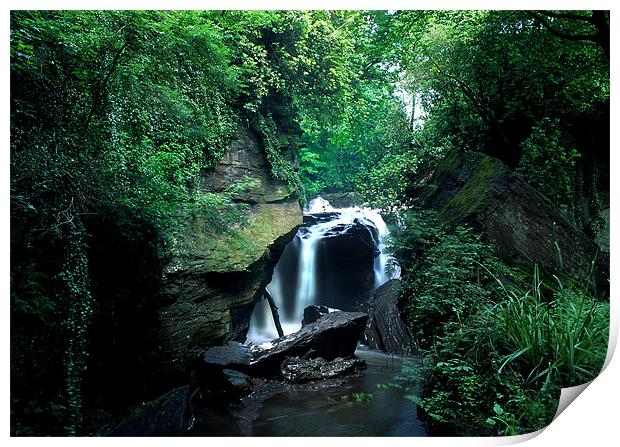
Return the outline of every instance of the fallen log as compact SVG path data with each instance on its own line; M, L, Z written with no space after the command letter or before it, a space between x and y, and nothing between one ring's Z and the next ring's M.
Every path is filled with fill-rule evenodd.
M265 288L264 298L268 301L272 314L273 318L279 337L283 337L284 333L279 318L278 309L273 298L271 294L267 288Z

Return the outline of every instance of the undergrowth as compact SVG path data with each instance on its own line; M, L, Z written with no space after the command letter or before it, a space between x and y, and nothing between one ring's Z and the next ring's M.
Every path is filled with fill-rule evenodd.
M544 276L535 265L530 273L509 267L494 256L490 246L470 229L462 227L450 230L441 227L431 212L411 212L405 218L405 224L394 240L393 249L403 269L402 307L421 359L420 366L406 373L408 397L417 404L432 433L459 435L516 435L538 430L549 424L556 412L561 388L578 385L594 379L602 367L606 356L609 325L609 303L591 295L586 284L565 286L554 276Z

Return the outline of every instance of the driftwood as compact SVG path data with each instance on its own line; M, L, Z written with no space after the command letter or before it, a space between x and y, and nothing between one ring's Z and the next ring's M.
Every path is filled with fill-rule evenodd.
M264 298L268 301L272 314L273 318L279 337L283 337L284 333L279 318L278 309L271 294L268 289L265 288Z

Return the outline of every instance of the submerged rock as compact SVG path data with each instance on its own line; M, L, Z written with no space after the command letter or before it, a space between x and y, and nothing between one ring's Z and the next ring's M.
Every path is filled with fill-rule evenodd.
M312 358L321 357L328 361L332 360L338 357L347 357L353 354L362 335L368 319L368 315L360 312L342 312L338 311L326 314L315 322L307 325L296 332L287 336L274 340L271 348L258 350L253 353L253 357L250 363L250 374L267 375L277 375L280 371L280 365L286 357L299 357Z
M303 318L301 323L303 327L311 323L313 323L323 316L329 313L329 308L326 306L322 306L312 305L305 308L304 311Z
M281 373L285 380L292 383L304 383L314 381L330 379L356 373L365 368L367 363L358 358L346 359L337 358L329 362L320 357L308 360L295 357L286 359L281 366Z
M250 391L252 387L252 382L250 377L246 374L234 370L228 369L224 369L223 372L224 375L232 386L240 390L246 391Z
M412 342L411 335L401 316L398 306L398 302L401 286L401 281L392 279L376 289L371 298L369 314L369 320L365 331L365 335L368 346L372 349L377 349L388 353L405 354L409 354L412 352L411 343Z

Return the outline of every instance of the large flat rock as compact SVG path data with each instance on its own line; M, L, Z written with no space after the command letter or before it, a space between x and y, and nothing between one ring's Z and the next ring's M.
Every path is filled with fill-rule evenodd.
M272 342L273 346L268 349L256 351L250 363L251 371L256 374L265 375L280 375L280 366L286 357L316 358L320 357L328 361L341 357L347 357L353 354L362 335L368 319L368 314L357 312L346 312L336 311L323 316L315 322L305 326L295 333L277 339Z

